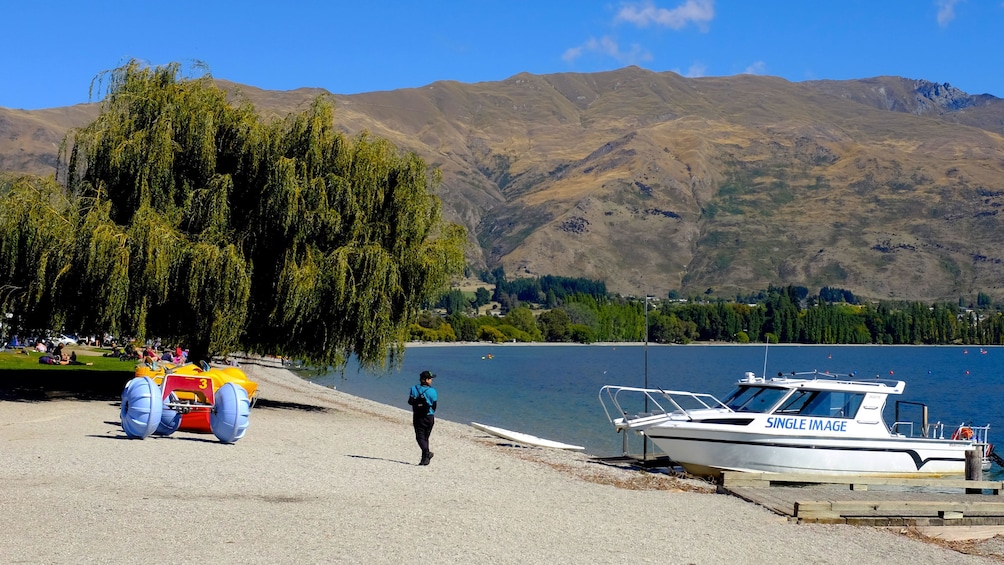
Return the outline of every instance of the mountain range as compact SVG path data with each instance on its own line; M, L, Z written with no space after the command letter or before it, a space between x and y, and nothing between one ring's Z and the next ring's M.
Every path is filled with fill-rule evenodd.
M468 84L443 80L418 88L337 96L315 87L273 92L217 79L219 85L250 100L266 118L304 110L317 95L332 96L337 127L351 134L368 131L420 156L443 173L439 194L446 219L468 227L468 260L473 272L503 266L509 278L547 274L603 280L610 291L627 295L705 294L728 297L778 285L843 288L870 299L919 300L973 300L979 291L1004 300L1004 231L1000 213L1004 200L1004 100L987 94L970 95L948 84L896 77L790 82L776 77L749 75L695 78L631 67L602 73L520 74L500 81ZM53 175L59 146L67 131L93 120L100 108L94 103L31 111L0 108L0 171Z

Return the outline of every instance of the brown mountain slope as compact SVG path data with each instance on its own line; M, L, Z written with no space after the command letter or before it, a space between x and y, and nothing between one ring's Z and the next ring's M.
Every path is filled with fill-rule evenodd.
M787 82L783 79L750 75L695 79L631 68L596 74L517 75L499 82L468 84L440 81L421 88L335 97L337 126L353 134L365 130L419 154L444 173L440 191L447 218L467 225L472 240L468 255L475 269L503 265L511 276L553 274L603 279L613 292L663 295L668 291L732 293L781 284L842 287L869 297L929 300L970 296L982 291L1004 299L1004 231L999 214L1004 197L1004 101L987 95L970 96L944 84L890 77L850 81ZM67 128L85 123L98 110L91 104L71 108L26 112L0 109L0 169L44 174L53 170L54 150ZM274 92L219 81L254 102L265 115L280 116L305 108L321 89Z

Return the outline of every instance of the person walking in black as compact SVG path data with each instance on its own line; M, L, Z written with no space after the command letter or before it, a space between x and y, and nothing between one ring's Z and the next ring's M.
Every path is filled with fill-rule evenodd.
M429 439L435 423L435 411L437 406L438 396L436 389L432 387L432 381L436 375L427 370L420 373L420 383L411 387L408 402L413 407L413 424L416 440L422 451L422 457L419 465L428 465L434 454L429 449Z

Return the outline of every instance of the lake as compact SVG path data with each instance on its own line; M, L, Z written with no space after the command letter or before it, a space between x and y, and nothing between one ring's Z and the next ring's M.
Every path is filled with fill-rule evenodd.
M335 386L340 391L404 409L410 386L416 383L422 369L438 374L434 384L440 396L438 418L463 423L478 422L585 447L588 454L613 457L623 452L622 438L608 421L597 396L602 385L645 386L660 388L704 392L723 398L747 371L769 375L816 370L906 381L906 389L901 399L927 403L931 422L943 421L949 434L962 422L975 425L991 424L990 439L993 443L998 429L1004 435L1004 419L998 403L1004 398L1004 386L999 361L1003 347L943 346L883 346L757 345L649 345L637 344L573 345L472 344L408 347L401 370L386 372L365 372L351 362L344 372L330 373L310 379L321 384ZM631 433L629 451L640 454L642 441ZM885 411L887 423L894 422L892 400Z

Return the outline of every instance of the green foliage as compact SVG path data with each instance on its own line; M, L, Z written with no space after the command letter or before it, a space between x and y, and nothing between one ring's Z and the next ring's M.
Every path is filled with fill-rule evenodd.
M565 342L570 340L569 329L571 323L568 315L564 310L558 309L554 309L547 312L542 313L537 319L543 339L548 342Z
M475 296L474 305L476 309L482 306L490 303L491 298L491 294L486 288L482 287L478 287L475 292Z
M857 305L844 302L829 302L821 295L809 296L807 288L798 286L772 287L744 298L752 303L726 302L666 302L648 310L648 340L655 343L688 343L695 341L752 343L887 344L1004 344L1004 313L998 311L966 312L954 303L886 303ZM568 297L562 306L541 313L534 321L538 334L526 329L533 319L532 312L525 306L513 310L504 318L489 316L468 318L458 314L450 317L450 322L462 340L504 340L590 343L595 341L640 342L646 338L644 300L607 297L602 299L580 294ZM825 295L831 298L857 300L849 291L830 288Z
M449 322L455 333L457 340L462 341L476 341L478 338L478 334L480 326L479 319L475 318L471 318L458 313L449 317Z
M487 341L495 343L500 343L508 340L504 332L494 326L488 325L483 325L479 328L478 335L478 339L481 341Z
M178 64L148 69L134 61L107 74L107 93L96 121L68 135L69 158L65 162L65 190L50 180L16 180L7 187L9 204L0 209L0 287L0 306L29 313L38 328L62 324L83 331L152 335L190 344L194 354L237 350L296 357L315 364L342 365L353 353L367 366L397 359L421 305L436 296L452 275L462 272L463 227L441 223L439 200L430 193L438 179L415 154L400 154L390 143L363 135L350 139L334 129L332 104L319 97L306 112L265 124L249 103L232 104L208 74L194 79L179 78Z
M504 318L504 322L517 329L526 336L526 341L540 341L542 338L542 334L531 311L528 307L521 307L510 311ZM515 338L519 341L525 341L513 334L511 337Z
M587 344L596 341L594 332L591 327L581 324L570 324L568 330L569 336L572 342Z
M457 341L457 337L452 328L449 324L442 324L434 329L426 327L416 323L409 326L409 340L414 341L439 342L452 342Z
M557 303L567 298L578 294L589 295L595 297L605 297L607 293L605 282L581 278L573 278L548 275L538 278L521 278L510 281L505 279L504 270L497 269L492 276L497 277L494 299L503 302L508 300L514 304L525 302L541 303L552 300L547 297L553 295L553 300Z
M502 324L495 328L504 335L504 341L509 342L515 341L520 342L530 342L535 341L529 333L520 329L508 324Z
M463 292L457 289L452 289L442 295L435 305L436 307L445 309L448 315L459 312L464 312L470 309L472 305L469 299L465 296Z
M598 304L592 300L581 300L579 301L569 302L561 307L568 315L571 324L580 325L589 328L594 334L599 328Z

